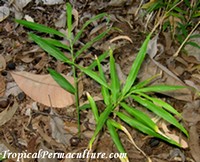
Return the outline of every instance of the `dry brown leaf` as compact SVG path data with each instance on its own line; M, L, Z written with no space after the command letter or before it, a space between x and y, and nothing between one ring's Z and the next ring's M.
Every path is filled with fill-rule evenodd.
M188 148L188 146L187 142L183 139L182 139L178 136L176 134L172 134L172 132L170 132L170 131L167 127L167 126L163 121L162 124L161 123L162 127L163 130L165 135L166 135L171 139L172 139L178 143L180 143L181 147L184 148Z
M54 107L61 108L71 105L74 103L74 96L70 93L61 88L54 80L49 74L45 75L38 75L26 72L11 72L11 74L15 81L22 90L30 97L34 100L45 105L50 107L50 106ZM69 82L73 84L73 78L69 76L65 76L65 77Z
M92 29L89 34L89 36L93 35L94 34L103 28L107 27L106 26L106 23L102 23Z
M6 6L0 6L0 12L1 10L0 15L0 22L1 22L6 19L9 15L10 13L10 9Z
M65 125L64 122L60 117L56 116L52 116L52 118L50 120L50 124L52 132L51 133L52 138L53 138L57 141L55 142L61 143L66 146L69 146L70 144L69 142L72 136L71 134L67 133L65 129L64 130ZM54 114L56 113L52 112L50 113Z
M17 101L16 103L15 101L12 107L10 107L10 106L0 113L0 126L2 126L3 125L11 119L15 113L18 107Z
M6 62L5 58L1 55L0 56L0 72L6 68Z
M64 124L64 128L68 133L73 134L74 134L74 135L78 133L77 123L76 123L65 121Z
M132 38L130 38L127 36L118 36L110 40L110 43L112 43L117 40L121 39L125 39L131 42L132 43L133 43L131 39Z
M158 74L162 74L162 78L160 78L153 82L152 85L158 85L162 84L180 86L186 86L183 82L165 67L157 62L152 60L147 58L141 69L139 76L140 81L143 81L149 78ZM193 99L192 100L192 95L190 90L186 88L185 88L174 91L164 92L160 92L160 93L171 97L180 100L187 101L191 102ZM156 64L157 63L159 64L159 66ZM163 71L164 69L164 73Z
M195 161L198 162L200 161L200 155L199 157L200 149L199 138L199 134L197 128L197 126L193 125L195 126L191 126L189 131L190 135L190 143L189 143L190 145L191 153Z
M0 97L2 97L3 96L5 92L5 88L6 86L5 81L3 77L3 76L0 75Z
M156 35L151 41L150 39L150 43L148 46L147 52L150 57L150 59L148 58L146 59L145 64L143 64L139 78L142 81L147 79L155 75L163 73L162 74L162 78L156 80L153 84L162 84L173 85L178 86L176 85L182 86L186 86L184 82L177 77L174 73L154 59L156 57L158 50L158 46L157 41L158 37ZM185 101L192 101L192 98L191 91L185 88L176 91L164 92L161 93L174 98Z
M119 6L123 6L123 4L124 4L128 1L124 0L111 0L108 4L108 6L116 6L114 7Z

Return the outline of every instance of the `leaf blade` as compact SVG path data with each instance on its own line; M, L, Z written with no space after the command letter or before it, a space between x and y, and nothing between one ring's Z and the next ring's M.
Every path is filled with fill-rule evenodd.
M92 111L94 115L95 121L98 122L99 118L99 116L98 109L94 100L88 92L87 93L86 92L87 96L89 102L92 109Z
M137 120L141 122L153 130L157 132L158 131L158 127L157 126L151 119L152 118L148 118L150 117L148 116L141 111L138 110L134 108L129 107L128 105L123 102L119 104L131 115L134 116Z
M34 30L45 33L49 34L53 34L61 37L65 37L66 36L62 33L54 29L48 27L44 25L35 23L33 22L22 20L15 20L16 22L24 26L33 30Z
M161 117L166 120L166 121L170 123L181 130L187 137L189 136L188 133L184 127L169 113L160 107L154 104L146 99L140 97L135 95L131 95L132 98L137 102L143 106L147 108L153 112L157 115Z
M42 38L32 33L29 33L29 35L31 38L32 39L44 50L52 56L56 58L58 60L72 64L72 62L59 50L55 47L49 44Z
M119 94L120 90L120 83L117 72L116 71L115 61L113 55L112 51L113 52L110 48L110 71L111 81L111 85L112 99L115 104L117 100L119 95L121 94Z
M49 68L48 69L48 70L50 74L57 83L64 89L72 94L75 94L75 89L70 82L66 80L63 76L54 70Z
M145 57L147 49L148 43L150 39L150 36L152 35L148 35L141 47L139 53L138 53L134 62L132 65L131 70L130 68L130 72L127 78L124 86L122 90L122 94L125 95L130 89L132 85L133 85L136 78L141 65Z

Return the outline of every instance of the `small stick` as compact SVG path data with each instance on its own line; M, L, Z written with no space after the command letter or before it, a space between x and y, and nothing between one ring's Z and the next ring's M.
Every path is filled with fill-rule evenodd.
M199 21L188 35L182 43L180 47L179 47L177 51L173 56L173 57L177 57L180 51L188 40L191 35L196 29L199 25L200 23L200 21Z

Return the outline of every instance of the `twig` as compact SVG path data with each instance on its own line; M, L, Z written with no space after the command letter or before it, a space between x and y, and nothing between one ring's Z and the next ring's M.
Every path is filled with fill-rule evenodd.
M196 29L199 25L200 23L200 21L199 21L188 35L182 43L180 47L179 47L177 51L173 56L173 57L177 57L180 51L188 40L192 34Z

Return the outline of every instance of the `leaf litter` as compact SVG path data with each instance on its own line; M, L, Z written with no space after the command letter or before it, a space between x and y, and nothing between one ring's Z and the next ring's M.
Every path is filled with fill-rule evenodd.
M18 150L19 146L25 149L31 148L34 152L41 148L48 149L53 152L58 149L64 151L65 153L79 149L79 147L87 148L88 141L93 133L93 127L94 121L91 117L90 111L86 110L82 111L82 123L83 135L82 139L77 147L70 147L69 138L76 136L76 128L75 109L73 105L73 98L69 101L63 101L54 96L42 98L49 95L45 88L42 92L34 91L37 80L35 76L39 77L43 87L49 88L50 84L43 81L39 76L48 76L45 71L46 65L52 65L66 74L69 72L70 67L61 65L48 57L34 45L27 41L23 34L28 31L19 27L13 31L12 26L16 25L9 19L12 15L4 17L1 23L4 27L0 27L10 38L6 38L0 34L0 40L2 46L0 58L5 57L1 67L2 59L0 59L0 69L1 73L7 69L6 64L11 61L17 62L17 69L29 70L29 73L20 72L11 72L14 76L20 86L19 87L7 76L1 77L0 83L1 90L6 84L5 94L1 94L6 98L15 97L23 90L29 96L33 98L33 100L28 97L22 102L19 102L19 108L13 108L13 105L7 108L1 109L1 113L8 118L2 117L4 125L1 126L1 134L5 134L1 138L0 144L7 146L14 144L15 151ZM118 73L123 83L127 75L140 45L144 39L138 33L148 29L152 21L145 22L142 16L142 12L137 12L137 19L133 17L135 15L138 8L142 3L138 1L110 1L109 3L101 1L94 2L90 1L85 2L79 1L73 2L73 14L74 22L73 26L74 32L88 19L102 10L111 15L111 20L114 26L122 26L121 31L111 33L107 39L93 45L93 48L103 51L111 46L115 49L114 53L117 61ZM170 58L176 50L173 43L169 41L169 36L163 44L161 33L152 41L152 50L148 52L155 55L146 58L138 79L141 80L148 78L156 74L161 74L160 78L154 82L173 85L191 85L199 91L198 86L199 70L198 66L199 62L197 55L180 55L175 59ZM176 154L185 158L190 161L194 160L199 162L199 110L193 105L188 106L188 104L193 103L194 96L186 89L180 94L168 93L161 97L176 105L177 109L183 113L185 124L189 129L190 137L189 146L192 150L181 150L182 155L172 147L164 143L154 148L150 148L151 152L147 152L148 144L148 136L147 138L131 129L128 130L139 148L143 148L143 151L155 161L167 161L170 156ZM65 4L60 1L35 1L36 3L29 1L19 1L24 5L18 6L11 4L12 9L10 10L15 16L13 17L23 19L26 14L36 22L47 24L53 27L55 26L66 33L65 24ZM105 131L104 134L96 144L97 150L105 152L116 152L111 141ZM100 104L101 102L98 91L98 85L84 77L84 91L90 91ZM122 136L126 151L133 153L130 160L139 162L145 159L137 150L133 150L132 145L128 144L127 137ZM94 22L93 26L86 33L85 35L92 36L104 29L104 22ZM86 52L81 61L84 63L86 59L93 59L96 53L90 55ZM11 133L15 131L16 141L8 132L7 126L12 130ZM68 110L51 108L51 107L67 107ZM163 48L164 52L162 53L158 50L160 43ZM87 36L81 40L84 43L88 41ZM13 123L16 124L17 130L13 127ZM49 3L45 6L39 3ZM81 97L82 103L87 103ZM166 132L170 131L165 126ZM198 108L200 104L195 102ZM179 161L174 157L173 161ZM22 76L15 76L19 73ZM172 99L174 98L179 99L178 101ZM103 69L107 69L105 64ZM12 33L12 37L8 34ZM122 38L126 40L118 40ZM181 64L181 68L177 68ZM64 147L68 144L68 148ZM62 90L57 91L62 93ZM23 136L20 136L22 132Z

